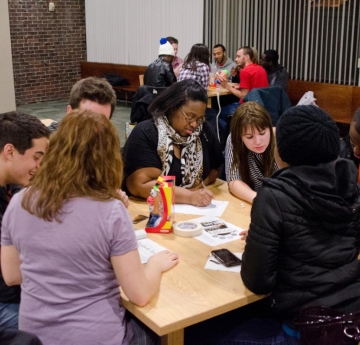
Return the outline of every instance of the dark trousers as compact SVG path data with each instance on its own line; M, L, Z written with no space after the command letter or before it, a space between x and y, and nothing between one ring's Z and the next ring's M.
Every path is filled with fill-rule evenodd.
M281 322L271 317L269 309L266 300L262 300L219 316L208 320L185 329L185 345L199 345L203 344L210 345L269 345L273 344L278 345L296 345L300 344L299 340L288 336L283 330Z

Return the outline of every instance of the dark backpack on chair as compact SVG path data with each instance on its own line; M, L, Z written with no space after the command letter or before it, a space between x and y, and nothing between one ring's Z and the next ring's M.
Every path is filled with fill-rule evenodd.
M104 78L113 86L128 86L130 85L129 80L117 74L113 73L106 73L108 74L104 74Z
M148 112L147 109L150 104L157 96L157 95L167 88L163 87L155 87L144 85L138 88L132 99L132 104L130 116L130 121L132 124L140 122L151 118L151 116Z

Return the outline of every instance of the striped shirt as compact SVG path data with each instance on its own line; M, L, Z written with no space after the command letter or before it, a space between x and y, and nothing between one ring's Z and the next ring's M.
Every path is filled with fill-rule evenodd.
M263 172L264 168L263 161L263 154L258 154L253 152L249 150L247 158L250 171L250 175L254 185L254 190L257 192L262 185L261 179L264 177ZM242 180L239 171L239 167L235 166L235 169L232 169L233 159L233 148L231 140L231 135L229 135L226 143L225 152L225 167L226 179L228 183L234 180ZM278 165L274 162L273 173L278 170Z

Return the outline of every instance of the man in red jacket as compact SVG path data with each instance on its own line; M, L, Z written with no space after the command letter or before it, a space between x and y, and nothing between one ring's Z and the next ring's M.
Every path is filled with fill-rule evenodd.
M267 73L264 68L254 62L254 53L251 47L245 46L238 49L236 59L235 58L237 64L240 69L240 83L238 87L236 87L228 82L226 75L221 75L217 78L221 84L221 86L229 91L234 95L240 99L239 102L232 103L226 106L222 109L218 119L220 142L226 142L226 132L228 117L233 114L238 106L243 103L243 100L252 89L265 87L269 86ZM207 119L212 123L214 119Z

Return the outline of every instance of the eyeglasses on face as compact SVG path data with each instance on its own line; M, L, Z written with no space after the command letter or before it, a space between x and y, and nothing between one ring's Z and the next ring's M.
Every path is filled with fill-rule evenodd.
M195 121L198 124L196 125L200 125L202 124L206 121L205 116L199 117L199 118L188 116L179 106L179 110L181 111L185 118L188 123L191 123Z

